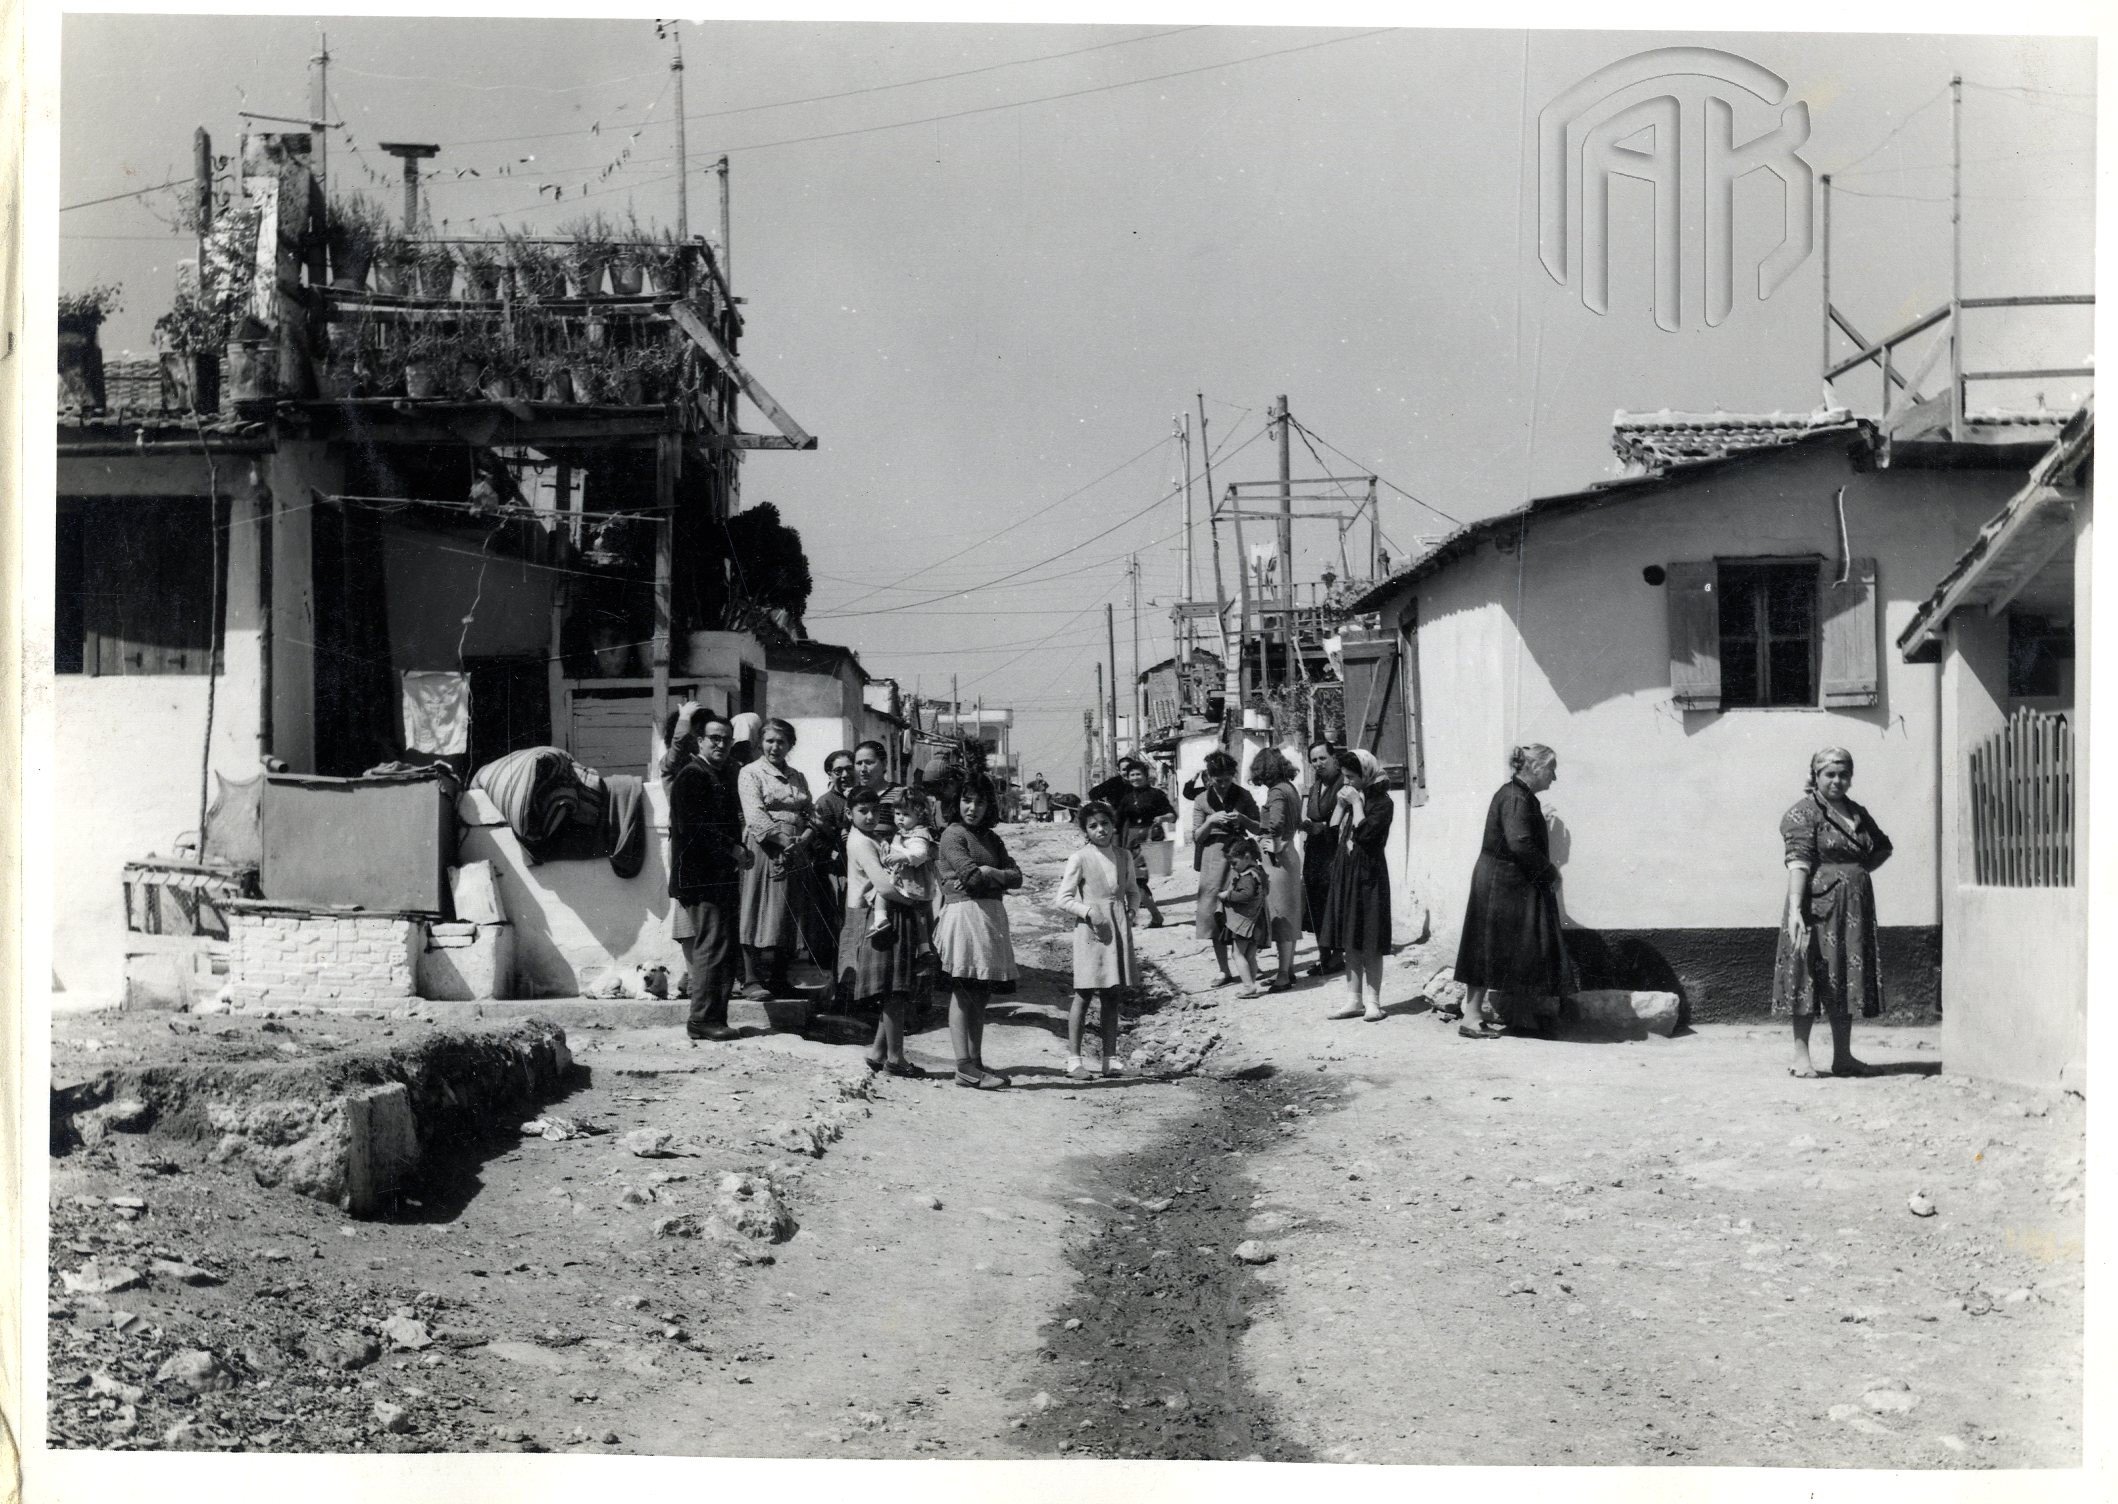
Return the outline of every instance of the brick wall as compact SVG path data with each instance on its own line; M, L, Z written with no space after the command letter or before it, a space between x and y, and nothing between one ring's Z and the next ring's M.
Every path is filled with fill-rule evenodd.
M248 913L230 915L230 986L237 1005L267 1002L320 1002L344 999L407 998L414 996L416 959L424 941L422 921L395 916L354 916L293 913Z

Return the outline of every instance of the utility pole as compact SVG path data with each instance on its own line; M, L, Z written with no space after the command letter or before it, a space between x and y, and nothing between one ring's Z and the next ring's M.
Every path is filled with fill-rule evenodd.
M684 65L681 47L680 22L668 22L672 51L670 70L673 76L677 186L676 231L680 241L689 239L688 194L688 168L684 84Z
M1194 600L1196 589L1194 560L1192 483L1189 415L1181 415L1173 421L1179 441L1183 466L1184 530L1182 536L1183 586L1182 599L1188 603ZM1189 636L1189 618L1185 618L1186 625L1178 634L1180 641Z
M716 168L719 186L720 232L719 256L722 279L732 289L731 201L729 157L724 153L718 160Z
M1833 319L1831 300L1831 240L1832 174L1821 174L1821 230L1822 340L1820 372L1829 370L1831 366ZM1827 406L1829 406L1829 378L1825 380Z
M1251 682L1248 643L1251 629L1252 603L1250 583L1251 567L1245 547L1241 501L1232 483L1224 499L1233 527L1238 579L1237 708L1239 712L1247 710ZM1264 658L1261 647L1260 668Z
M1137 553L1131 556L1129 563L1132 598L1132 690L1130 696L1133 713L1133 753L1139 755L1143 739L1144 715L1144 698L1141 686L1139 595L1140 568Z
M1224 719L1230 707L1239 712L1242 704L1241 648L1240 623L1236 651L1231 652L1227 624L1227 601L1218 536L1218 511L1211 468L1211 448L1208 438L1208 426L1201 392L1197 397L1200 425L1199 442L1209 503L1209 520L1216 592L1217 619L1224 670Z
M1118 755L1117 705L1115 659L1114 610L1112 603L1106 602L1106 623L1108 662L1110 670L1108 689L1108 739L1110 759L1114 770Z
M327 71L330 58L327 35L319 30L319 53L312 58L311 97L311 112L315 128L315 176L320 192L326 190L328 153L327 110Z
M194 131L195 208L197 221L196 255L197 259L196 294L203 298L205 291L204 280L206 268L205 246L214 211L212 153L210 136L202 126Z
M405 231L408 236L418 233L419 213L419 161L438 155L439 145L426 144L379 142L379 148L385 153L399 157L403 164L404 210Z
M1096 771L1096 781L1100 781L1104 770L1104 751L1108 738L1108 729L1093 735L1092 765ZM1096 702L1095 717L1098 722L1105 720L1104 666L1099 662L1095 665L1096 685Z
M1277 551L1280 571L1281 623L1283 645L1286 656L1286 682L1291 684L1296 678L1293 662L1296 650L1293 613L1294 587L1292 568L1292 495L1291 491L1290 422L1287 397L1280 393L1276 404L1280 490L1280 518L1277 525Z
M1950 308L1950 346L1951 380L1949 435L1952 442L1960 442L1963 436L1965 409L1962 303L1962 216L1961 169L1962 75L1952 76L1951 130L1952 134L1951 203L1952 265Z

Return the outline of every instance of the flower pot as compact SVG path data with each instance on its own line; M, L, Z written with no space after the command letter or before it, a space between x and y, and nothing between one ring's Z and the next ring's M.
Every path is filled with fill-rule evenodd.
M433 398L439 394L439 374L432 362L422 359L408 360L403 370L407 397L415 399Z
M518 393L518 386L513 374L488 367L480 377L480 388L488 399L496 401L514 400Z
M476 398L481 392L482 367L477 361L465 358L457 361L454 388L455 393L470 398Z
M407 294L407 264L393 260L375 260L372 265L374 289L378 293L391 296L401 296Z
M417 264L417 276L420 296L434 300L445 300L451 295L455 278L455 267L453 262L445 264L422 262Z
M165 352L160 357L163 382L163 404L165 409L182 413L213 414L219 409L220 367L218 357L209 353L187 353Z
M100 322L72 322L61 320L58 332L57 362L63 403L80 406L83 410L100 411L107 405L103 361L99 340Z
M495 301L499 299L501 268L493 265L479 266L465 265L465 296L472 301Z
M616 261L611 264L609 271L611 290L614 295L625 296L635 296L641 294L646 269L637 261Z
M335 287L350 290L359 290L365 285L373 259L374 246L368 241L335 241L330 244L332 282Z
M233 342L226 347L224 369L227 396L236 403L270 401L277 396L277 351L270 341Z
M564 367L552 372L543 379L542 400L548 403L572 403L576 400L572 372Z
M637 368L624 370L619 377L619 400L623 405L634 406L647 405L649 401L644 374Z

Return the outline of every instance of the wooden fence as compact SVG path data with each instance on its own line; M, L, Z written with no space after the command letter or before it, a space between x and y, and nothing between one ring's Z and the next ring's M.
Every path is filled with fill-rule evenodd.
M1982 886L2072 886L2074 879L2074 732L2065 715L2019 709L2005 725L1970 752L1970 789L1975 881Z

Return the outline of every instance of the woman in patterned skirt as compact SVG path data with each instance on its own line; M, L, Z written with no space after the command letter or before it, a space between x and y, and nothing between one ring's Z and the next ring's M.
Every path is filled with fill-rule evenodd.
M1855 766L1848 750L1828 747L1812 757L1808 791L1780 822L1788 879L1783 922L1777 944L1772 1001L1773 1012L1792 1017L1793 1054L1788 1073L1805 1079L1824 1075L1812 1063L1808 1041L1818 1011L1828 1019L1833 1049L1831 1076L1873 1075L1873 1068L1852 1057L1850 1046L1852 1010L1857 1002L1863 1018L1881 1015L1884 1004L1871 872L1889 859L1894 847L1866 809L1847 797Z

